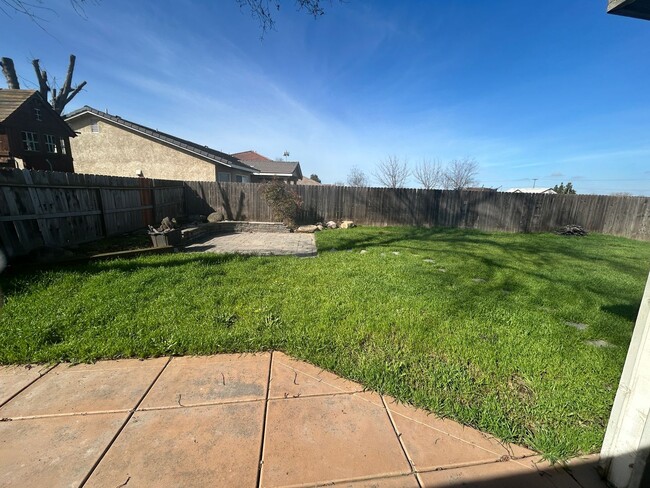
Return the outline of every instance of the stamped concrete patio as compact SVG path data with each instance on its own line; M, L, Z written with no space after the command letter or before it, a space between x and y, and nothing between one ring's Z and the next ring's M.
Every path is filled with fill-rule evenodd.
M261 255L293 255L301 257L311 257L317 255L314 234L296 233L250 232L226 234L214 236L187 246L185 250L189 252L204 252Z
M462 486L495 487L603 487L593 467L596 456L571 461L571 470L547 466L535 452L499 440L462 425L395 402L389 397L364 390L362 386L277 352L252 355L231 355L104 361L89 365L13 366L0 369L0 486L177 487L211 486L238 487L338 486L357 487L441 487Z

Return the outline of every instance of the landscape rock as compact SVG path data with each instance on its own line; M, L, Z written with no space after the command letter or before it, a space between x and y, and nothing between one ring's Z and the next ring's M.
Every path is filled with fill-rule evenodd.
M214 223L215 222L220 222L226 219L222 211L217 211L212 213L207 217L208 222Z
M566 225L557 230L555 234L562 235L581 236L585 236L589 233L581 226L572 224L574 225Z
M361 249L360 254L365 254L369 251L365 250L362 250Z
M342 221L340 228L345 229L351 228L356 226L353 221L348 220L346 221Z
M174 220L169 218L170 217L166 217L162 219L160 227L157 230L160 232L168 231L172 230L176 227L175 224Z
M324 228L325 227L321 224L317 224L316 226L319 231L322 231Z
M295 232L300 233L313 233L320 229L315 225L302 225L304 226L299 226L295 231Z
M338 226L336 222L332 221L329 221L326 223L326 227L329 229L336 229Z

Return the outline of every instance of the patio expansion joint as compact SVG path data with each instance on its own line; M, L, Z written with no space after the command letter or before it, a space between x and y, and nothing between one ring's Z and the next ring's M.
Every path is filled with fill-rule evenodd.
M294 484L288 485L283 485L279 488L318 488L330 486L338 486L351 483L367 481L386 480L415 477L415 473L405 473L389 473L348 478L343 478L326 481Z
M261 402L265 400L257 397L252 399L236 400L224 400L220 401L206 402L187 404L167 405L147 407L138 408L136 412L143 412L165 410L170 410L186 408L192 408L213 406L237 404L252 403Z
M508 463L513 463L513 460L481 460L479 461L472 461L462 462L430 468L416 469L416 474L423 473L421 474L442 471L446 471L476 466L497 464Z
M23 416L7 417L7 420L12 421L31 420L38 419L59 418L64 417L87 416L118 413L125 413L131 411L131 409L115 409L113 410L87 411L88 412L70 412L50 414L42 414Z
M258 465L256 485L259 488L261 487L262 477L262 472L265 450L265 443L267 431L268 408L269 402L272 370L273 368L274 351L270 351L267 381L266 395L264 404L264 408L262 430L262 435L258 460Z
M87 482L113 445L135 413L150 391L172 360L172 357L168 357L165 363L133 408L129 410L129 412L126 418L99 457L91 467L89 471L80 483L79 487L82 488Z
M20 389L4 401L5 402L0 403L0 408L4 406L40 379L56 367L60 363L56 363L45 368L45 370L43 373L39 372L39 376L35 378L26 385Z
M399 431L391 413L387 405L383 395L380 395L383 407L386 412L390 422L392 428L396 436L401 448L404 455L410 467L412 473L416 473L415 466L409 453L407 448L402 439L402 435ZM416 474L416 480L420 488L422 488L423 484L418 476Z

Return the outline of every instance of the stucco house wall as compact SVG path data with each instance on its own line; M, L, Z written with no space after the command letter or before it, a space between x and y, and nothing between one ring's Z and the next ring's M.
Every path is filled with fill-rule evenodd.
M237 158L223 152L126 120L119 116L100 111L87 105L64 116L67 122L78 134L76 148L79 152L79 163L75 165L78 172L119 176L140 176L152 178L181 180L249 182L256 169L245 164Z
M135 177L139 169L144 177L151 178L181 180L215 181L217 177L216 165L160 142L148 139L138 134L90 115L71 120L67 122L78 135L70 141L75 159L75 169L77 173L102 174L106 175ZM224 172L231 172L229 168L224 167ZM91 124L96 128L97 132L93 132Z

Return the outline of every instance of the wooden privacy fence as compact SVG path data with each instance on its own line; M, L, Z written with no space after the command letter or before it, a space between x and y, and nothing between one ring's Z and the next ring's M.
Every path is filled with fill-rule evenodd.
M650 197L632 197L589 195L560 195L493 192L344 187L343 186L290 186L303 198L303 208L299 220L305 224L333 220L350 219L361 225L413 225L417 226L473 228L487 231L536 232L550 231L567 224L581 225L589 231L632 238L639 240L650 240ZM243 183L185 182L185 209L188 214L207 214L213 211L223 211L225 218L237 220L273 221L273 214L261 195L258 184Z
M9 257L19 256L41 246L68 246L140 229L160 221L165 215L179 215L184 213L182 182L56 172L21 170L0 170L0 243Z
M189 182L22 170L0 170L0 244L11 259L41 246L68 246L144 228L148 224L159 223L164 216L207 214L220 210L228 220L274 221L273 213L262 197L259 184L243 183ZM650 197L621 197L617 196L522 194L490 192L342 187L325 186L290 186L302 197L304 204L298 220L303 223L314 223L320 221L350 219L361 225L404 225L471 228L488 231L526 232L550 231L567 224L578 224L590 231L650 241Z

